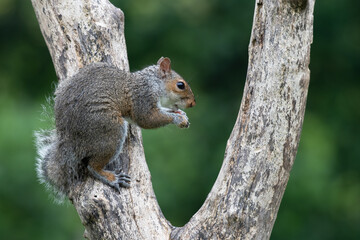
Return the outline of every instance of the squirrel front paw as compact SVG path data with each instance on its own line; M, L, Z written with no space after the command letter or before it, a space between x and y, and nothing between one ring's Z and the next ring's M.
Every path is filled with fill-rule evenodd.
M178 127L183 128L188 128L190 124L189 120L185 113L186 112L181 111L181 113L176 113L176 115L174 119L174 122Z

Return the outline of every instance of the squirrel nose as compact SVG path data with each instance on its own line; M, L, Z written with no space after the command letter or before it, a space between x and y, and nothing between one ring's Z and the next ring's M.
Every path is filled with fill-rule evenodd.
M188 106L190 108L195 106L196 104L195 98L194 100L189 103Z

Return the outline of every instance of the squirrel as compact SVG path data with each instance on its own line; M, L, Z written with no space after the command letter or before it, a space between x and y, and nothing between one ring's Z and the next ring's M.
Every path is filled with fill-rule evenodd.
M144 129L153 129L173 123L181 128L188 128L190 124L186 113L179 109L191 108L196 104L194 95L189 85L181 76L171 69L171 60L166 57L161 57L155 65L149 66L139 71L131 73L105 63L93 63L82 68L75 75L60 82L55 91L54 105L55 129L36 133L38 151L37 172L39 179L55 192L60 203L69 194L71 187L89 175L118 190L122 187L129 188L131 179L126 173L105 170L104 167L109 163L119 158L128 130L128 122L133 123Z

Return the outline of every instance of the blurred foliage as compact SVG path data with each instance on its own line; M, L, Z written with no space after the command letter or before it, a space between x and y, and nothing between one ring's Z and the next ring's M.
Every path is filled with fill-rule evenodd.
M164 214L175 225L183 225L200 207L214 183L221 165L227 139L237 116L247 69L247 49L251 30L254 1L220 0L182 0L176 1L154 0L112 0L114 4L125 12L126 20L125 28L130 65L133 71L156 62L160 56L169 56L172 60L174 69L189 81L197 97L197 106L187 111L191 121L191 128L183 131L171 126L156 130L143 131L144 145L155 191ZM303 131L298 153L273 231L272 239L360 239L360 69L360 2L354 0L334 1L317 1L315 9L314 34L311 56L311 82ZM42 105L53 92L56 78L51 59L40 31L30 1L16 0L0 0L0 134L0 239L80 239L83 231L79 218L71 204L59 206L54 204L48 194L36 180L33 131L48 126L42 119Z

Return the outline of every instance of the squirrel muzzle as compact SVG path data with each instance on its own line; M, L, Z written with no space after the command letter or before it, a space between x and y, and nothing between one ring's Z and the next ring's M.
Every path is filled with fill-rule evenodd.
M190 108L195 106L196 104L196 102L194 98L193 100L189 100L186 106L186 108Z

